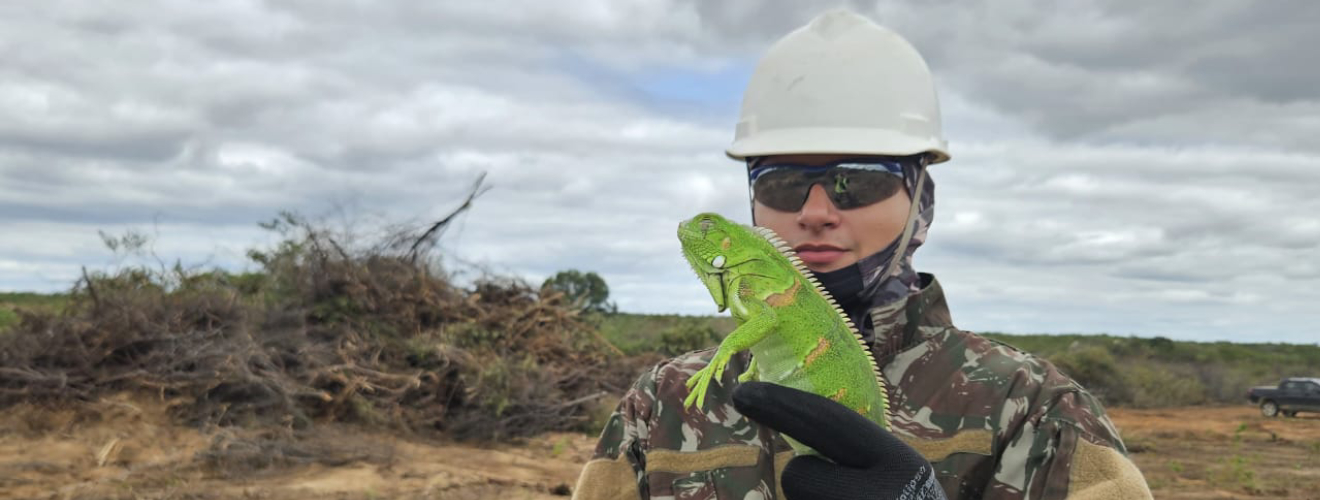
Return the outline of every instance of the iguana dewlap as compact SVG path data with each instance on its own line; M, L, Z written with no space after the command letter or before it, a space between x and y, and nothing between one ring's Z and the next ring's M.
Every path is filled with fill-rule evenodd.
M732 355L750 349L753 359L738 381L758 380L786 386L825 396L854 410L888 430L887 401L882 375L852 323L788 245L770 229L738 225L716 214L705 213L679 225L678 234L684 254L713 297L720 311L728 309L739 324L721 343L710 364L693 375L686 384L691 391L683 404L703 408L705 394L712 379L719 380ZM790 443L799 454L812 450L790 439Z

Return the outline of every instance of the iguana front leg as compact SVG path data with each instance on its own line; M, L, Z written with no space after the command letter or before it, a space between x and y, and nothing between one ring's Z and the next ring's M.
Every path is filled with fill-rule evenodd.
M684 407L691 407L694 402L700 407L704 407L704 398L712 378L719 379L732 356L737 353L748 349L757 344L773 331L778 322L776 311L763 301L750 296L751 291L739 286L739 293L729 301L736 310L742 310L745 321L722 341L714 357L708 365L697 372L686 382L686 387L692 390L684 402Z

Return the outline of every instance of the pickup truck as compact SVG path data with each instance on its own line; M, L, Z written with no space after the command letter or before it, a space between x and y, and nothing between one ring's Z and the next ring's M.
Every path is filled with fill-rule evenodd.
M1275 417L1281 413L1287 417L1293 417L1300 411L1320 412L1320 378L1284 378L1277 387L1265 386L1251 388L1246 395L1252 404L1258 404L1263 415L1269 417Z

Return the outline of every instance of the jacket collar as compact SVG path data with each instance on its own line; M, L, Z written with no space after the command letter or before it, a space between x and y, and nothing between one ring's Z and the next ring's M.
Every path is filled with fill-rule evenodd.
M918 273L920 281L920 291L910 295L905 299L872 308L869 313L874 330L874 336L870 347L876 362L882 366L900 352L924 340L919 331L919 326L953 326L947 304L941 287L933 275L928 273Z

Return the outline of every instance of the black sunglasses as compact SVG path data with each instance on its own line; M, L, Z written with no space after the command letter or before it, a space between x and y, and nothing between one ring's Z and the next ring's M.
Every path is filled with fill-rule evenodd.
M853 159L838 161L823 165L808 165L788 163L778 163L759 165L749 170L749 180L753 199L772 209L788 212L796 212L803 206L812 186L820 183L836 207L844 210L864 207L890 198L904 186L903 162L894 160Z

